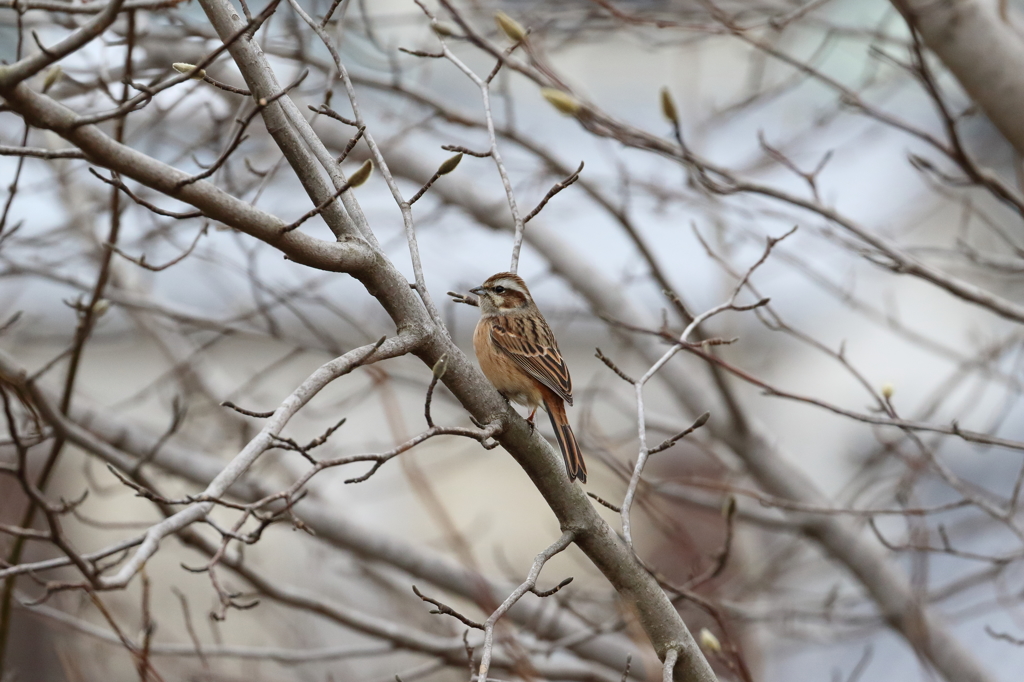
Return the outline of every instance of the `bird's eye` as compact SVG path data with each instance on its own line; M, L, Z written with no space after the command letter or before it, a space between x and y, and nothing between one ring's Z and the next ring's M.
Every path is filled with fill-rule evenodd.
M499 285L499 286L494 287L493 291L496 293L501 294L505 292L506 291L505 287Z

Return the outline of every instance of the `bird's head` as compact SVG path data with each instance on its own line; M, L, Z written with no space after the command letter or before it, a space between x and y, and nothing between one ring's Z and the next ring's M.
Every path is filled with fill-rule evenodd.
M532 299L524 281L516 274L504 272L496 274L490 277L480 286L470 290L474 294L478 296L480 307L483 315L505 314L529 310L533 305Z

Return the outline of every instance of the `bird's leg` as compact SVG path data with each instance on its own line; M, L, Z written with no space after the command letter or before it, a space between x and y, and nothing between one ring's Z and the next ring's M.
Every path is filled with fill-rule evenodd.
M534 431L536 427L534 421L534 417L536 412L538 408L535 406L529 415L526 420L530 427L531 436Z

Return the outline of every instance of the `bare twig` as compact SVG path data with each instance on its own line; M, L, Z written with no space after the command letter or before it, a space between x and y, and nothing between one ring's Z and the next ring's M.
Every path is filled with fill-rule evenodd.
M488 679L494 645L494 629L497 622L520 598L528 592L533 590L545 563L553 556L567 548L569 544L573 542L576 534L572 531L565 531L558 540L538 555L535 559L527 578L488 618L484 625L485 633L481 661L478 671L478 680L484 680Z
M584 167L584 162L582 161L574 173L565 179L555 184L551 189L539 203L523 220L524 224L528 222L538 214L554 196L577 181Z
M438 614L449 615L456 618L469 627L475 629L484 630L485 626L469 619L465 616L446 605L421 593L417 587L413 584L412 590L420 599L437 607L436 609L431 611L432 614Z

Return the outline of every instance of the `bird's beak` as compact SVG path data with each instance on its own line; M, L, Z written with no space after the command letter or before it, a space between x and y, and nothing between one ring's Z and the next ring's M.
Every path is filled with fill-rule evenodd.
M477 287L469 290L471 294L472 293L478 296L479 296L483 295L484 291L484 289L481 285L481 287Z

